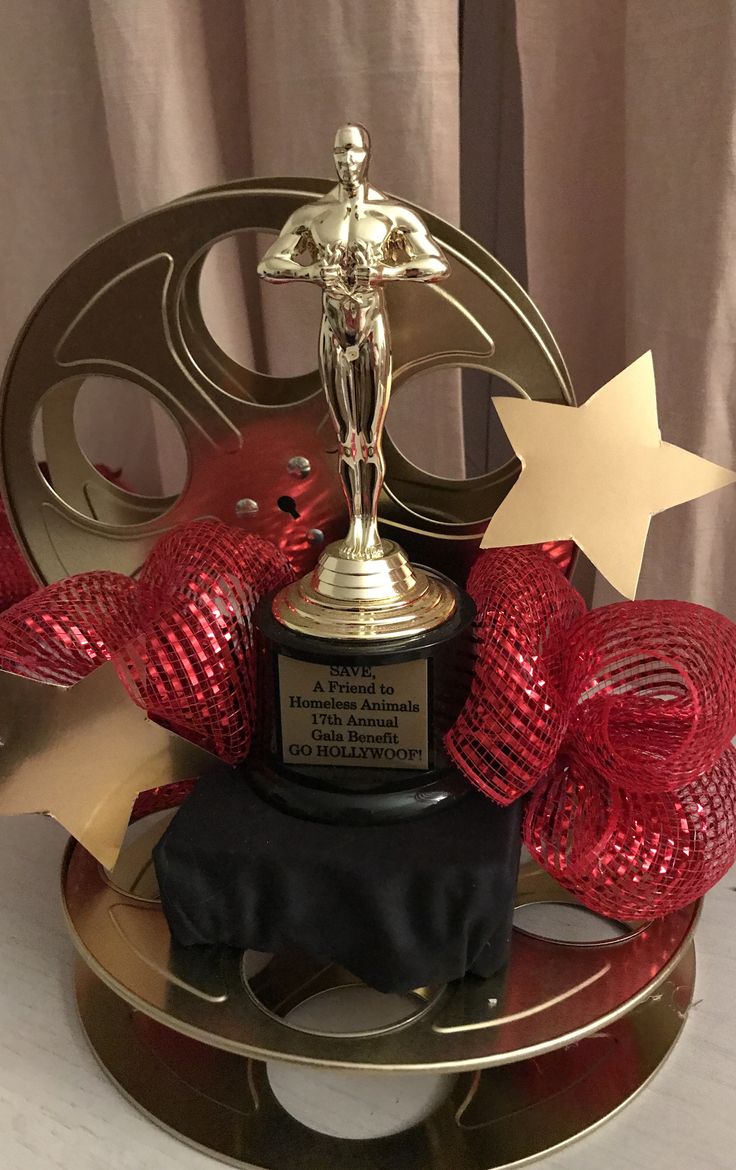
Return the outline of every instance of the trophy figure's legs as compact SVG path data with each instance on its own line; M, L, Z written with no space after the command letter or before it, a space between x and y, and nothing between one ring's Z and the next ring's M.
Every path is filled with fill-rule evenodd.
M452 617L457 610L456 591L446 581L411 564L405 552L392 540L382 541L378 533L377 508L384 481L385 465L382 450L382 433L390 397L392 368L388 328L380 296L366 295L359 300L357 294L335 304L325 295L319 354L321 378L338 440L340 480L348 506L349 528L345 540L327 545L312 572L280 591L271 601L273 615L287 629L322 638L370 641L411 637L437 628Z
M340 476L348 505L350 520L349 530L340 551L348 559L374 559L383 555L383 547L378 533L377 518L378 502L385 475L385 466L381 446L382 431L390 397L391 377L391 359L383 320L377 316L370 331L355 348L357 352L354 356L339 344L329 323L323 320L320 343L320 369L339 443Z

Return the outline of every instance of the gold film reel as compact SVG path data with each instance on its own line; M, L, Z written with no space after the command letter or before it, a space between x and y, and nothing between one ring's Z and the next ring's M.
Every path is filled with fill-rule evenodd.
M332 1164L359 1170L398 1165L411 1170L490 1170L515 1166L572 1141L620 1110L653 1076L679 1038L693 994L695 967L692 939L699 908L693 905L654 923L621 924L621 936L586 942L557 941L514 928L509 968L487 981L471 977L448 986L420 988L408 998L407 1014L382 1028L320 1031L290 1023L292 1009L336 990L361 986L346 970L296 955L268 956L213 947L179 948L172 943L159 901L150 852L165 823L155 817L132 828L114 872L106 873L80 846L69 846L62 877L63 902L71 935L78 952L77 1001L84 1032L102 1067L134 1105L176 1136L228 1163L272 1170L320 1170ZM392 1136L369 1140L330 1136L299 1123L276 1098L268 1076L269 1061L340 1071L346 1078L367 1073L397 1076L396 1098L402 1093L402 1075L446 1074L446 1093L425 1118ZM517 893L518 908L576 907L575 900L534 864L522 868Z
M46 293L21 332L6 370L0 420L0 443L6 505L19 541L38 578L46 583L80 571L107 568L134 574L161 533L183 520L214 515L277 541L301 569L311 564L319 550L311 547L310 531L331 540L340 534L345 512L334 467L334 440L317 371L288 379L246 369L223 351L204 323L199 276L213 244L246 231L275 232L296 207L330 188L325 180L278 178L240 181L187 196L119 228L77 259ZM468 366L496 374L533 399L573 403L573 392L559 349L532 300L500 264L477 243L438 217L422 212L430 229L452 261L453 274L443 285L389 289L396 389L417 371L444 366ZM134 494L106 478L84 455L75 432L74 405L85 379L96 376L124 378L149 392L170 413L184 440L189 465L180 495L162 498ZM380 514L413 556L443 568L451 551L455 563L471 562L488 520L519 474L516 461L472 480L442 479L414 466L386 436L387 478ZM313 469L306 479L285 478L289 458L303 456ZM39 417L43 428L46 466L40 466L32 436ZM247 496L262 500L257 514L239 514L237 504ZM294 501L292 516L278 506L285 490Z

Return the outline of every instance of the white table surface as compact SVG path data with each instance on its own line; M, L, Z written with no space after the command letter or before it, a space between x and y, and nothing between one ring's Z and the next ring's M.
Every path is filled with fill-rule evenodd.
M63 924L58 895L59 865L65 842L64 832L45 817L0 818L0 1170L212 1170L220 1163L176 1141L136 1112L106 1079L87 1048L75 1012L72 987L73 951ZM544 1170L734 1170L736 1158L736 870L708 896L697 936L698 969L695 1002L679 1043L664 1068L630 1106L591 1135L563 1150L532 1163ZM344 1109L350 1097L349 1074L345 1074L345 1095L340 1102L313 1101L314 1110Z

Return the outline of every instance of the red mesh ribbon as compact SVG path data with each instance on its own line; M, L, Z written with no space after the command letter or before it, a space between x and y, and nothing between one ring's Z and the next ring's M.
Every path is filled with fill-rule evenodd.
M504 804L535 787L525 818L525 842L538 861L594 911L622 919L658 916L693 901L714 884L736 859L736 751L728 745L736 727L736 626L709 610L679 602L624 603L584 615L584 603L543 549L490 550L476 561L468 585L477 605L475 678L468 701L447 738L447 749L470 781ZM260 595L293 577L287 558L268 542L213 521L201 521L173 531L158 544L137 582L111 572L82 574L41 590L0 616L0 668L48 681L69 685L111 658L133 697L154 717L234 763L248 753L257 716L257 661L253 641L253 612ZM141 800L140 810L167 797L156 791Z
M478 609L475 626L476 662L471 694L446 738L447 751L469 780L500 803L508 804L530 789L553 763L565 731L568 709L561 688L558 653L565 629L585 611L583 600L541 548L487 550L474 564L467 587Z
M292 580L292 570L285 556L267 541L229 528L218 521L199 521L175 530L157 544L137 583L123 575L106 572L82 574L48 586L0 615L0 668L40 680L70 685L111 658L131 695L156 720L211 749L229 763L242 758L249 749L257 715L255 674L257 667L253 643L253 611L261 595Z
M721 615L699 606L673 601L622 603L585 614L581 599L548 560L545 572L540 549L491 550L476 563L468 585L477 605L475 678L469 699L447 738L448 750L467 777L502 804L534 788L525 818L524 842L539 862L593 910L617 918L654 918L695 900L714 884L736 859L736 754L730 744L736 730L736 626Z
M0 615L0 669L39 680L62 685L71 685L105 662L130 639L137 627L137 587L131 579L121 574L100 571L77 575L38 590Z
M30 594L38 587L21 553L12 530L5 508L0 500L0 611L4 610Z
M142 573L139 586L140 631L116 657L116 665L132 697L157 720L182 731L190 739L206 747L229 763L242 759L250 748L257 708L257 656L254 651L253 611L261 595L293 579L288 559L266 540L214 521L201 521L176 530L158 542Z
M542 866L593 911L617 919L647 919L664 915L700 898L726 873L736 859L736 750L730 746L710 770L676 793L645 793L612 786L587 769L578 770L573 759L560 758L549 781L538 787L529 800L524 825L524 842Z
M575 552L575 544L571 541L559 541L555 542L547 542L538 546L554 563L563 574L568 575L571 569Z
M195 786L197 778L174 782L141 792L136 799L130 818L131 824L146 817L162 811L179 807L190 794Z
M721 615L699 606L675 601L646 601L608 606L585 616L567 633L563 667L571 710L563 754L550 780L538 786L527 809L524 831L526 845L542 865L592 909L613 917L634 919L657 917L692 902L714 885L736 860L736 753L730 743L736 729L736 626Z
M676 791L708 770L719 758L736 732L736 626L723 616L701 606L675 601L642 601L609 605L584 616L571 630L566 641L566 688L571 710L566 743L571 755L611 783L646 792Z

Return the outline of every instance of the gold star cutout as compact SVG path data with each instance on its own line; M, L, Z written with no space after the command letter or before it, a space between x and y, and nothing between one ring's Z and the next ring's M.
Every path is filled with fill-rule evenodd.
M55 817L106 869L114 868L138 792L195 776L216 762L213 755L149 720L127 695L111 663L107 663L70 688L39 682L0 671L0 815L43 812Z
M659 430L652 354L648 352L611 380L579 408L508 398L493 398L499 417L523 467L520 477L491 520L480 546L486 548L572 539L613 586L626 597L635 597L651 516L735 482L736 474L685 450L663 442Z

